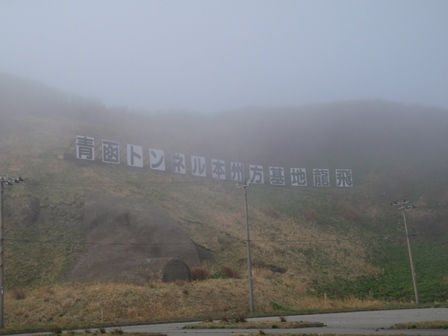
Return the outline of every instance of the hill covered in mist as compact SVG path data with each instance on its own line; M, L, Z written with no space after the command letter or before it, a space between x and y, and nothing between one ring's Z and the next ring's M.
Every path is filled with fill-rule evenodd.
M114 165L90 163L83 160L64 160L64 155L77 134L112 141L164 149L167 154L181 153L222 160L269 166L337 169L352 168L354 186L350 188L314 188L310 180L305 188L286 186L252 185L249 190L249 204L254 267L267 270L283 281L287 278L306 287L309 293L328 293L335 296L354 295L410 299L413 295L400 212L389 205L391 200L410 199L418 208L407 213L423 301L447 299L448 260L447 256L448 176L448 111L424 106L409 106L383 101L354 101L275 109L250 108L209 115L181 111L147 112L107 107L94 100L59 92L39 84L0 74L0 175L23 176L27 181L5 192L6 282L8 287L35 286L62 281L86 249L86 229L83 225L84 204L88 193L95 192L131 200L152 202L163 208L179 223L202 252L202 263L215 272L222 265L228 265L245 274L245 218L243 193L233 182L129 167L125 163Z

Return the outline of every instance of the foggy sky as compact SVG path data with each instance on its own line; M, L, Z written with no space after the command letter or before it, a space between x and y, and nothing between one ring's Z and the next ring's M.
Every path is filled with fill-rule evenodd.
M150 110L183 109L212 112L250 106L270 107L288 106L356 99L380 99L448 108L448 1L437 0L305 1L256 1L250 0L194 1L190 0L168 1L61 0L47 1L1 0L0 5L0 71L40 81L57 89L98 99L108 105Z

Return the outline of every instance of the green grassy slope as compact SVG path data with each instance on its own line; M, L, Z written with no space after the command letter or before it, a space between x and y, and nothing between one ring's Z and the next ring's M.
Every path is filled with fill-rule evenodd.
M214 270L227 263L243 272L245 268L245 218L243 193L233 183L133 168L124 165L104 165L76 160L62 160L63 154L77 134L135 144L163 149L168 153L182 153L262 165L302 166L308 168L353 168L355 187L348 189L328 189L280 187L253 185L249 190L249 205L254 266L288 274L307 285L310 293L344 296L377 297L411 300L413 296L407 252L400 212L387 204L393 199L411 198L418 207L408 214L410 232L415 233L412 242L422 301L446 300L448 271L447 234L448 179L445 173L448 165L448 111L376 101L325 104L292 109L238 111L209 116L190 113L147 114L107 108L97 102L65 94L6 75L0 75L0 174L22 175L28 180L5 191L5 281L8 288L46 285L61 281L83 247L82 213L85 196L89 191L98 191L117 196L155 202L165 208L185 229L195 242L211 252L213 256L204 262Z

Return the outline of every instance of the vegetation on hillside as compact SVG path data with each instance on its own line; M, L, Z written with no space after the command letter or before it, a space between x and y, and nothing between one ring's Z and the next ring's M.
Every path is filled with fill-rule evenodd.
M297 302L310 295L336 300L351 297L376 300L410 301L414 298L401 212L388 204L395 199L411 199L417 207L407 213L421 302L446 302L448 295L447 219L448 213L448 158L448 111L419 106L407 106L381 101L358 101L271 110L244 110L212 115L179 112L149 113L129 111L124 108L108 108L94 100L77 97L0 73L0 175L23 176L27 182L5 188L4 216L5 230L5 282L7 290L43 291L64 281L67 273L85 247L83 208L86 194L92 191L159 204L180 223L203 253L203 264L215 275L223 265L228 265L242 276L235 284L243 283L246 265L244 194L231 182L131 168L124 165L107 165L76 160L65 160L63 155L77 134L164 149L167 155L175 152L267 166L318 168L353 168L354 188L301 188L252 185L248 191L253 266L265 275L268 285L275 289L265 301L271 307L297 307ZM16 311L21 300L10 300L8 311ZM280 295L289 288L301 288L293 294ZM107 289L106 284L89 285Z

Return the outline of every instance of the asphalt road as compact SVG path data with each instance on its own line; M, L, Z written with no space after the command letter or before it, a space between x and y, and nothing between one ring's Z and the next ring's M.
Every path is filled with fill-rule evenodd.
M392 325L402 322L432 321L441 320L448 321L448 308L430 308L426 309L415 309L359 312L306 315L287 316L287 321L301 321L320 322L324 323L327 327L313 328L289 329L269 329L263 330L268 334L306 333L313 334L353 334L376 335L427 335L448 336L448 330L419 330L415 329L397 330L388 330ZM225 336L237 333L251 333L258 334L258 330L240 330L236 329L228 330L195 330L181 329L187 323L172 323L168 324L161 324L123 327L124 332L157 332L164 333L168 336L191 335L198 335ZM256 318L247 320L279 320L275 317L270 318Z

